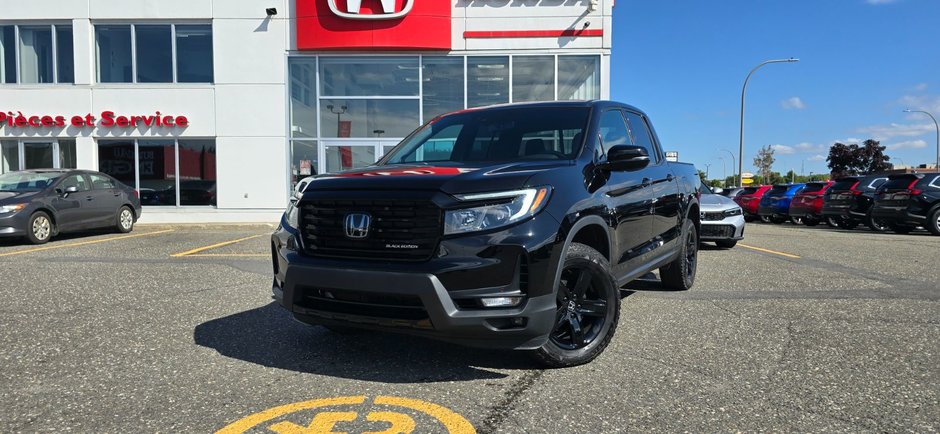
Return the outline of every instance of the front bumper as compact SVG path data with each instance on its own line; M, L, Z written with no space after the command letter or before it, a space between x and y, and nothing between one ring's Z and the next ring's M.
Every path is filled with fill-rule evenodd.
M733 240L742 240L744 237L744 232L746 223L743 214L737 216L729 217L719 221L701 221L700 238L701 241Z
M469 346L506 349L534 349L544 344L553 327L556 309L554 278L560 258L562 243L556 240L558 224L544 213L529 221L496 233L472 235L442 240L438 255L428 261L400 262L354 259L317 258L299 252L296 231L280 227L272 237L272 253L274 264L273 297L298 320L310 324L339 325L411 334ZM484 297L520 296L524 299L518 306L507 308L484 308L472 302Z
M29 214L24 210L18 211L20 212L0 214L0 237L21 237L26 236L26 228L28 224Z

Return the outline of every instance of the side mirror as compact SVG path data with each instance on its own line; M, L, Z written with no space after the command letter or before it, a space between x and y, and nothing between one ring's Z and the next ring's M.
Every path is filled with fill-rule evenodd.
M58 188L55 190L63 197L67 197L69 194L78 192L79 191L77 186L70 186L64 189L64 191Z
M618 145L610 148L607 153L607 161L602 164L602 169L613 171L629 171L642 169L650 164L650 158L646 149L640 146L622 145Z
M712 192L715 194L722 194L724 191L725 190L719 187L711 187Z

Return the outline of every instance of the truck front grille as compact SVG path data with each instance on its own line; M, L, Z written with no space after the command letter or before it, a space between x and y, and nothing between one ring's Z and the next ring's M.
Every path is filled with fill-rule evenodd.
M442 210L431 201L395 200L374 200L314 199L300 203L300 224L306 253L320 257L349 258L361 258L383 260L404 260L417 261L429 259L438 245L442 230ZM364 214L370 216L371 222L367 235L361 239L347 236L346 217L351 214Z

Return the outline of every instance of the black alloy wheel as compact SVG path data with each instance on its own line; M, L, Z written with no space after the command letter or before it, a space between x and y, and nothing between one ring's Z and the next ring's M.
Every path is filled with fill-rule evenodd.
M874 232L885 232L891 229L890 222L886 220L874 217L869 213L866 218L865 224Z
M802 217L798 217L792 216L790 217L789 218L790 222L795 225L802 225L804 222L804 218Z
M573 242L568 249L556 290L556 310L553 328L545 344L533 352L534 358L541 364L548 367L566 367L587 363L599 355L607 346L616 330L620 309L620 291L610 274L607 260L600 253L588 246Z
M699 241L698 233L695 225L690 221L686 221L682 233L685 240L679 253L675 260L665 266L660 268L660 280L666 288L677 290L689 290L693 286L697 271L697 261Z
M762 223L771 223L771 218L770 216L762 215L758 217Z
M844 220L837 217L832 216L828 216L825 220L827 225L831 228L841 227L840 226L840 221Z
M925 223L925 227L928 231L934 235L940 236L940 207L936 207L936 209L929 215L927 220Z

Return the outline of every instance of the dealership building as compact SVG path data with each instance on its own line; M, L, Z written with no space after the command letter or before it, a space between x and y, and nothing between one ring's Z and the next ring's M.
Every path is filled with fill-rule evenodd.
M609 98L612 0L189 0L133 1L97 0L38 0L7 5L0 16L0 172L51 167L100 170L139 190L144 207L143 222L275 222L285 206L293 185L306 176L370 165L421 124L449 111L508 102Z

